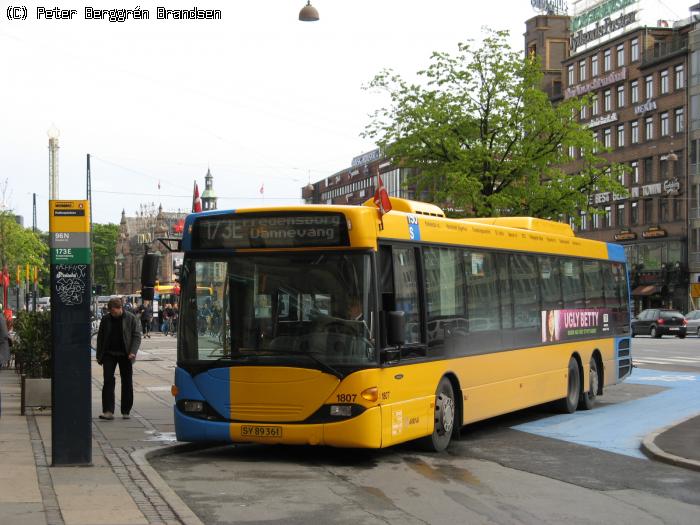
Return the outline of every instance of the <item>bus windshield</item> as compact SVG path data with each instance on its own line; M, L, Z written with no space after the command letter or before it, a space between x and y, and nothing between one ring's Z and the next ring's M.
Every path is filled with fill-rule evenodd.
M232 362L244 364L311 367L336 373L335 367L359 367L377 363L374 336L374 301L371 259L369 253L303 253L247 254L218 259L187 258L183 266L178 352L179 362L221 362L224 367Z

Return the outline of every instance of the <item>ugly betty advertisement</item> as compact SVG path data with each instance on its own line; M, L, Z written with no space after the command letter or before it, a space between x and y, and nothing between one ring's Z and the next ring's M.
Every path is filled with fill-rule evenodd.
M613 318L611 309L578 309L556 310L545 310L541 312L542 320L542 342L558 342L577 339L601 337L611 334L611 322Z

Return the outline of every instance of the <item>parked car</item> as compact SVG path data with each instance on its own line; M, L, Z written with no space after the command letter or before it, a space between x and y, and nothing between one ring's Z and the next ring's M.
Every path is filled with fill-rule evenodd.
M687 323L687 334L691 334L700 335L700 310L695 310L688 312L685 316Z
M687 331L687 322L685 317L679 312L675 310L665 309L648 309L643 311L631 321L631 333L632 337L645 334L651 335L652 337L659 338L665 335L674 335L679 338L685 338Z

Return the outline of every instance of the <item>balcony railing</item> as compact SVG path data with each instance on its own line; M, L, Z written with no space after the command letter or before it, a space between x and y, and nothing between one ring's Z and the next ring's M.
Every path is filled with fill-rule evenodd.
M645 48L643 51L642 61L641 66L643 67L651 65L683 51L687 50L688 44L688 39L686 34L681 36L675 36L666 40L661 40L654 42L653 47Z

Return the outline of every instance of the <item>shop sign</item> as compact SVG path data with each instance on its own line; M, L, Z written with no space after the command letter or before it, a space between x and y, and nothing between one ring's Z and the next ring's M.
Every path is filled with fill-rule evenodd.
M602 22L598 21L593 29L586 31L579 31L571 36L571 52L575 53L578 48L592 43L602 38L637 22L637 11L621 14L616 19L606 18Z
M642 237L646 239L653 238L659 238L667 236L667 232L659 227L651 227L646 231L642 232Z
M618 120L618 115L616 111L612 113L593 119L587 124L587 127L591 128L607 124L614 122Z
M566 0L530 0L531 5L533 9L539 12L543 12L558 15L566 15L568 12L568 5Z
M634 107L634 111L636 115L638 115L651 111L658 109L657 108L656 100L650 99L645 102L641 104Z
M627 68L626 67L617 71L612 72L605 76L596 78L589 82L572 87L568 87L565 91L565 98L567 99L576 96L580 96L592 91L626 79L627 77Z
M661 182L647 185L641 187L642 191L642 196L645 197L656 195L660 195L662 192L662 185Z
M573 17L571 23L572 33L582 28L595 23L637 2L637 0L610 0L600 3L594 7L585 11L578 15Z
M637 238L637 234L633 232L630 230L621 230L620 232L614 235L614 239L617 241L623 241L634 240Z
M379 159L381 155L379 147L376 149L353 158L351 162L351 166L355 167L363 165Z
M663 182L663 188L664 192L668 195L678 195L680 190L680 183L677 178L673 178Z

